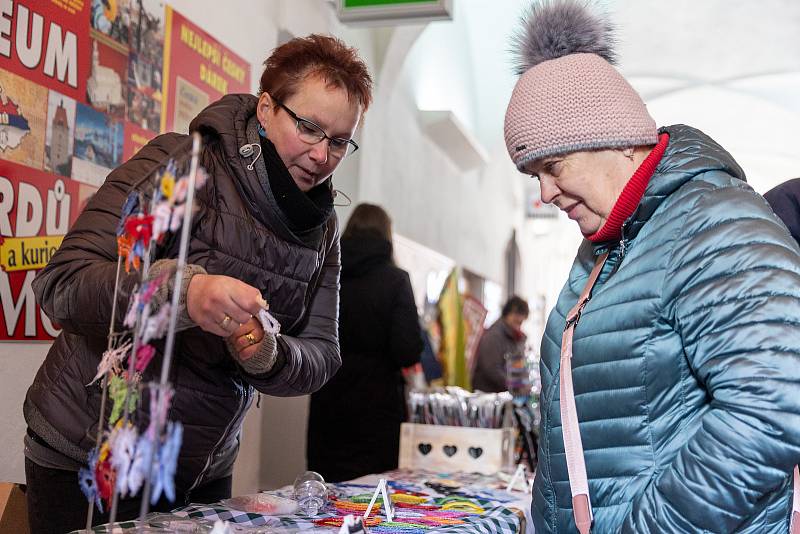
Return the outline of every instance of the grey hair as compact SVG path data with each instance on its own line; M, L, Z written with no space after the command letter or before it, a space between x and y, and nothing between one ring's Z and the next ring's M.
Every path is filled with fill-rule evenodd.
M613 34L614 28L607 15L593 12L590 8L588 0L540 0L533 3L521 16L521 28L512 38L512 52L515 56L514 61L514 72L519 75L542 62L575 53L592 53L602 57L611 64L616 63L616 54L613 49L616 42Z

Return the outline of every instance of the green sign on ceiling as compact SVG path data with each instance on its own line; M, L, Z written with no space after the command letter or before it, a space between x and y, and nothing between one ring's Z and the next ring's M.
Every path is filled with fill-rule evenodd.
M438 0L344 0L344 8L350 8L391 5L404 4L436 4Z
M338 0L338 16L341 21L350 24L383 25L394 25L404 23L417 23L438 20L452 20L452 0Z

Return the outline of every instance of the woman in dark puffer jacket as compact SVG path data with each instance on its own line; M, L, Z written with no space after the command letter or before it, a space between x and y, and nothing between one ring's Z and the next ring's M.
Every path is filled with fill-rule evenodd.
M191 123L190 130L203 135L202 163L210 177L198 194L183 287L173 288L166 283L158 292L165 299L180 290L181 308L171 380L176 390L169 417L185 425L176 478L178 503L160 503L155 509L170 508L188 502L212 502L229 496L241 425L256 390L275 396L307 395L321 387L340 366L337 324L340 262L337 220L333 207L331 176L342 159L358 147L352 137L371 100L371 80L365 65L354 50L333 38L314 35L292 40L274 50L261 77L260 96L229 95L205 109ZM64 532L84 526L87 504L78 485L77 472L95 443L101 391L98 384L90 385L105 347L113 296L117 260L116 229L124 200L135 183L172 155L189 152L189 136L172 133L157 137L130 160L112 172L76 222L52 260L33 282L38 301L51 319L63 328L28 392L23 409L28 426L25 447L30 522L34 532ZM267 335L253 316L266 304L281 326L282 336ZM116 307L124 311L140 275L134 271L122 277ZM150 270L150 278L175 269L176 250L165 249ZM118 520L138 515L138 498L120 500ZM160 351L142 376L142 383L154 380L160 368ZM95 523L107 520L107 515L95 514ZM138 408L149 406L145 395Z

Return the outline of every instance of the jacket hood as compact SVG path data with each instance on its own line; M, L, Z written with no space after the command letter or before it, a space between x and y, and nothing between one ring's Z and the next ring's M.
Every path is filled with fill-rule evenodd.
M659 128L659 135L666 132L669 136L668 146L646 188L638 207L625 223L624 238L633 240L640 230L667 197L699 174L711 171L720 171L746 182L744 172L729 153L703 132L688 126L681 124Z
M189 126L190 132L197 132L206 137L219 139L227 156L236 161L237 174L244 174L244 163L249 163L238 152L238 148L248 142L246 133L248 122L252 116L255 116L258 99L254 95L244 94L230 94L224 96L201 111L191 122Z
M369 236L359 236L355 237L342 238L341 245L342 278L361 276L378 266L391 263L393 250L392 243L381 238Z

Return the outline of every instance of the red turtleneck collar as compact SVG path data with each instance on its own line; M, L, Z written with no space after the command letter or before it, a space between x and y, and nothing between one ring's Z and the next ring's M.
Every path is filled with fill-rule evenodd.
M666 132L659 136L659 140L657 144L628 181L612 209L606 222L596 233L586 237L591 241L597 243L621 239L621 226L633 213L641 200L647 185L663 155L668 143L669 136Z

